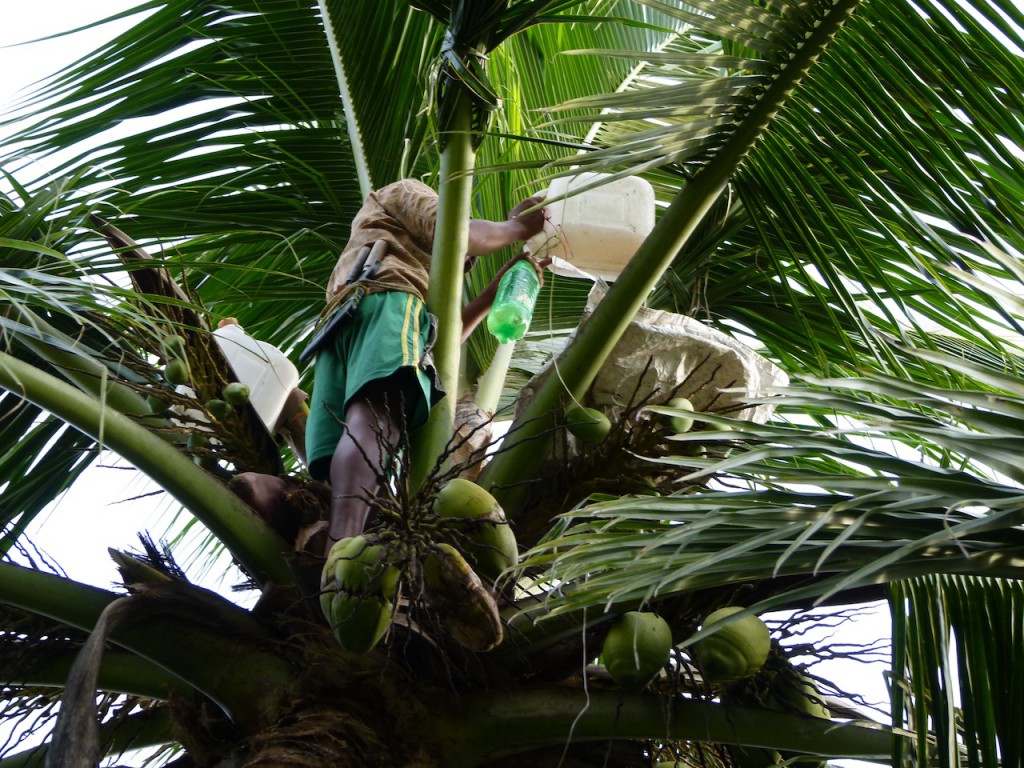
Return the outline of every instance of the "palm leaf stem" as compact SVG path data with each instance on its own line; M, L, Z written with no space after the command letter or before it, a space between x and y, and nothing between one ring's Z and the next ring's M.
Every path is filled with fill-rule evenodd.
M715 155L680 192L588 320L580 328L578 334L557 359L557 376L549 376L517 420L514 439L496 455L479 479L513 515L530 489L518 481L535 474L546 453L537 442L545 435L550 435L565 398L581 402L601 367L646 298L708 212L797 85L860 2L856 0L842 0L836 3L776 76Z
M176 675L137 655L126 651L107 650L104 654L98 680L98 690L141 697L154 700L166 700L171 695L194 695L194 687ZM71 650L46 655L45 660L33 661L30 668L25 670L23 678L17 683L26 687L63 688L75 656Z
M104 748L107 755L119 756L128 751L167 744L174 742L171 714L167 707L151 708L109 721L100 725L100 743ZM45 764L48 747L46 744L11 755L0 760L0 768L39 768Z
M262 722L276 701L287 694L295 672L277 648L273 648L265 631L248 612L213 594L186 584L174 592L182 600L159 599L159 608L145 612L144 620L127 620L110 632L112 641L161 667L211 698L234 721L243 726L254 726ZM0 601L90 632L108 605L123 596L48 573L7 563L0 563ZM257 647L252 638L262 637L264 647ZM180 603L180 611L173 610Z
M497 411L506 378L513 359L515 348L515 342L499 345L488 367L484 373L478 380L475 401L477 405L487 413L492 415Z
M296 580L287 559L288 546L262 522L251 509L211 475L198 467L185 455L132 419L60 380L8 354L0 352L0 386L48 411L116 452L144 472L189 510L221 540L243 567L260 583L270 581L285 586L294 584Z
M766 710L731 706L705 701L601 691L539 690L502 691L495 695L465 696L449 718L430 725L447 752L443 763L450 768L466 768L532 748L584 741L664 738L759 746L808 754L889 760L894 739L887 730L854 723L843 723Z
M107 367L88 354L77 354L69 350L81 346L75 340L58 330L27 308L13 303L0 310L0 315L14 321L25 329L21 332L15 331L18 340L31 351L52 365L64 376L81 390L126 415L145 417L151 416L151 412L144 398L129 388L111 378Z
M330 55L338 83L340 96L345 116L346 128L353 155L353 163L363 198L367 197L374 188L360 127L356 116L358 112L355 106L345 66L341 49L330 12L330 8L326 0L319 0L320 16L328 44Z

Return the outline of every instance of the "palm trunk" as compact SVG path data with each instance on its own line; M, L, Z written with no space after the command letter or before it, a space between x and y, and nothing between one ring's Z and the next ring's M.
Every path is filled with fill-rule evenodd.
M261 583L271 581L279 585L295 584L295 578L286 556L289 547L259 519L254 512L214 477L198 467L185 455L127 416L81 392L74 387L10 355L0 352L0 386L46 410L113 450L144 472L187 508L223 542L244 567Z

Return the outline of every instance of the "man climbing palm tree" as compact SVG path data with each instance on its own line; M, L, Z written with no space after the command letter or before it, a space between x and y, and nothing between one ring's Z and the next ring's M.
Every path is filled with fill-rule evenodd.
M423 425L430 409L444 394L432 373L429 351L433 321L424 306L429 274L437 207L437 193L419 181L405 180L371 193L353 221L351 235L329 281L323 326L338 312L347 316L319 343L314 388L307 431L307 457L313 478L330 481L332 493L327 549L340 539L357 535L364 529L370 510L364 498L375 494L385 465L387 448L398 444L400 433ZM514 207L505 221L471 220L466 267L470 269L478 258L539 233L545 220L540 198L531 196ZM509 261L462 313L463 341L489 312L500 276L518 260L529 259L540 275L543 267L523 252Z
M353 220L351 234L327 285L327 303L317 330L302 357L316 354L314 391L306 431L306 455L311 476L318 481L329 481L332 490L326 556L336 541L362 533L370 512L366 499L377 492L387 459L385 447L396 445L403 430L413 430L425 422L431 406L445 395L433 374L429 351L434 320L424 309L437 209L437 194L429 187L415 180L403 180L371 193ZM514 207L505 221L471 220L465 266L470 269L478 258L539 233L546 218L540 197L529 197ZM244 472L231 485L238 494L270 520L287 486L282 478ZM463 342L490 311L500 278L516 262L527 259L541 276L549 260L536 261L524 251L509 261L461 314Z

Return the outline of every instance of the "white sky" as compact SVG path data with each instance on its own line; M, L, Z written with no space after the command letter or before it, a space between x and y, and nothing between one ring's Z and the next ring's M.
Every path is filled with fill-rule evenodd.
M78 0L43 0L33 3L4 0L0 5L0 70L3 74L0 84L0 103L7 105L18 92L96 47L97 42L108 39L116 28L111 27L70 37L24 45L18 44L82 26L131 7L135 4L132 0L93 0L89 3ZM122 29L126 22L119 22Z

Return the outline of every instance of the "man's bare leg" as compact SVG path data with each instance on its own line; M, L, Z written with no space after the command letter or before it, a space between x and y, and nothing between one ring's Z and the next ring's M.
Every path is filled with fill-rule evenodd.
M401 433L401 394L393 380L372 383L350 400L345 413L345 431L332 457L329 474L332 494L326 551L338 540L362 534L371 510L363 496L377 494L389 449L394 450Z
M362 534L371 510L363 497L377 492L389 451L394 451L400 437L403 422L401 392L396 376L381 382L375 382L349 401L345 415L345 431L332 458L330 469L332 495L326 557L337 540ZM429 602L446 617L447 631L457 642L474 651L487 651L502 641L503 629L495 599L457 552L457 561L448 554L439 566L442 576L439 583L427 586ZM329 570L324 577L327 590L338 589Z
M232 478L229 486L231 490L256 511L264 521L273 524L280 513L280 508L282 501L282 496L287 489L287 484L281 477L253 472L243 472Z

